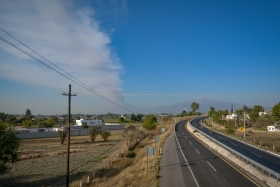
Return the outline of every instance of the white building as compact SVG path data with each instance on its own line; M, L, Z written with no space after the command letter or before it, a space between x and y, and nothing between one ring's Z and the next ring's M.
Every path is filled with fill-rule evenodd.
M279 131L280 130L280 126L278 125L274 126L267 126L267 130L270 131Z
M88 126L101 125L102 125L102 120L98 120L86 119L79 119L81 120L76 120L76 125L74 126L82 126L82 123L85 122L86 122Z
M226 119L233 119L237 118L237 114L233 113L228 115L227 114Z
M271 115L271 112L269 111L262 111L264 112L259 112L259 116L270 115Z

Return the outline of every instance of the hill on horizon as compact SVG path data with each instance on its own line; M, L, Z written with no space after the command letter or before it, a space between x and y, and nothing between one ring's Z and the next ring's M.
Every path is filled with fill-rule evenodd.
M194 101L195 102L199 103L199 108L200 109L196 110L202 113L205 113L210 110L210 107L214 107L216 111L217 110L226 110L226 109L230 112L232 106L233 106L233 110L239 109L243 109L244 104L235 103L233 102L216 100L211 98L196 98L198 99L194 99L182 102L177 103L173 105L156 107L152 108L139 108L140 112L145 114L150 113L158 114L163 113L171 113L178 114L182 112L186 107L187 112L191 111L191 105ZM270 109L273 107L270 107L264 106L264 109ZM247 107L252 108L254 107L250 105L246 105Z

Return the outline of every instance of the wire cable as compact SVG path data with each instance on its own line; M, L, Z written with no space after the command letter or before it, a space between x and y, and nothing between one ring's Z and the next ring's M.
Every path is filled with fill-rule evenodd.
M96 91L92 89L88 86L80 81L74 77L72 76L68 73L57 66L55 65L57 67L64 72L72 77L72 78L60 72L54 68L48 65L42 61L25 51L19 47L12 43L0 36L0 40L1 40L6 43L18 50L26 55L39 62L45 66L56 72L62 76L68 79L82 87L91 92L102 98L107 101L129 112L133 113L132 111L118 104L111 100L100 94ZM30 49L29 47L18 40L14 37L12 35L12 37L21 43L25 46ZM48 60L47 61L54 65L53 63ZM1 27L0 29L3 31L3 30ZM38 54L37 52L34 53ZM7 33L6 30L5 33ZM33 50L32 50L33 52L35 51ZM43 56L39 55L40 56L42 57ZM45 60L47 59L43 57L45 59ZM10 34L9 35L11 36Z

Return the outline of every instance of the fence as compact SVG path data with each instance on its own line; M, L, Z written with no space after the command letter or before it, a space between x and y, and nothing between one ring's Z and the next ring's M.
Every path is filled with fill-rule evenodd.
M280 177L280 174L255 161L240 153L229 147L225 145L208 135L201 131L197 128L193 126L190 126L193 128L197 130L206 137L214 142L218 145L222 147L231 153L237 156L238 158L243 160L249 164L256 167L257 169L261 169L264 173L266 173L271 177L275 177L275 178L277 181L277 183ZM189 121L188 124L189 125L190 125ZM230 136L229 138L231 138Z
M58 132L33 132L31 133L22 133L16 134L16 136L22 139L42 138L44 138L59 137ZM100 127L103 130L124 130L124 125L96 125L96 127ZM71 129L71 136L77 136L88 135L89 133L89 129Z

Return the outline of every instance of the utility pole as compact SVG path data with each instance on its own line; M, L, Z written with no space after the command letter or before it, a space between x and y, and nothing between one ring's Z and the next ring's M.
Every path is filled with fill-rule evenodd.
M67 146L67 156L66 173L66 187L69 187L69 169L70 153L70 131L71 115L71 96L77 96L77 93L75 93L71 94L71 84L69 84L69 92L63 92L62 95L67 96L68 96L68 122L67 135L68 139Z
M244 111L244 141L246 137L245 134L245 109Z

